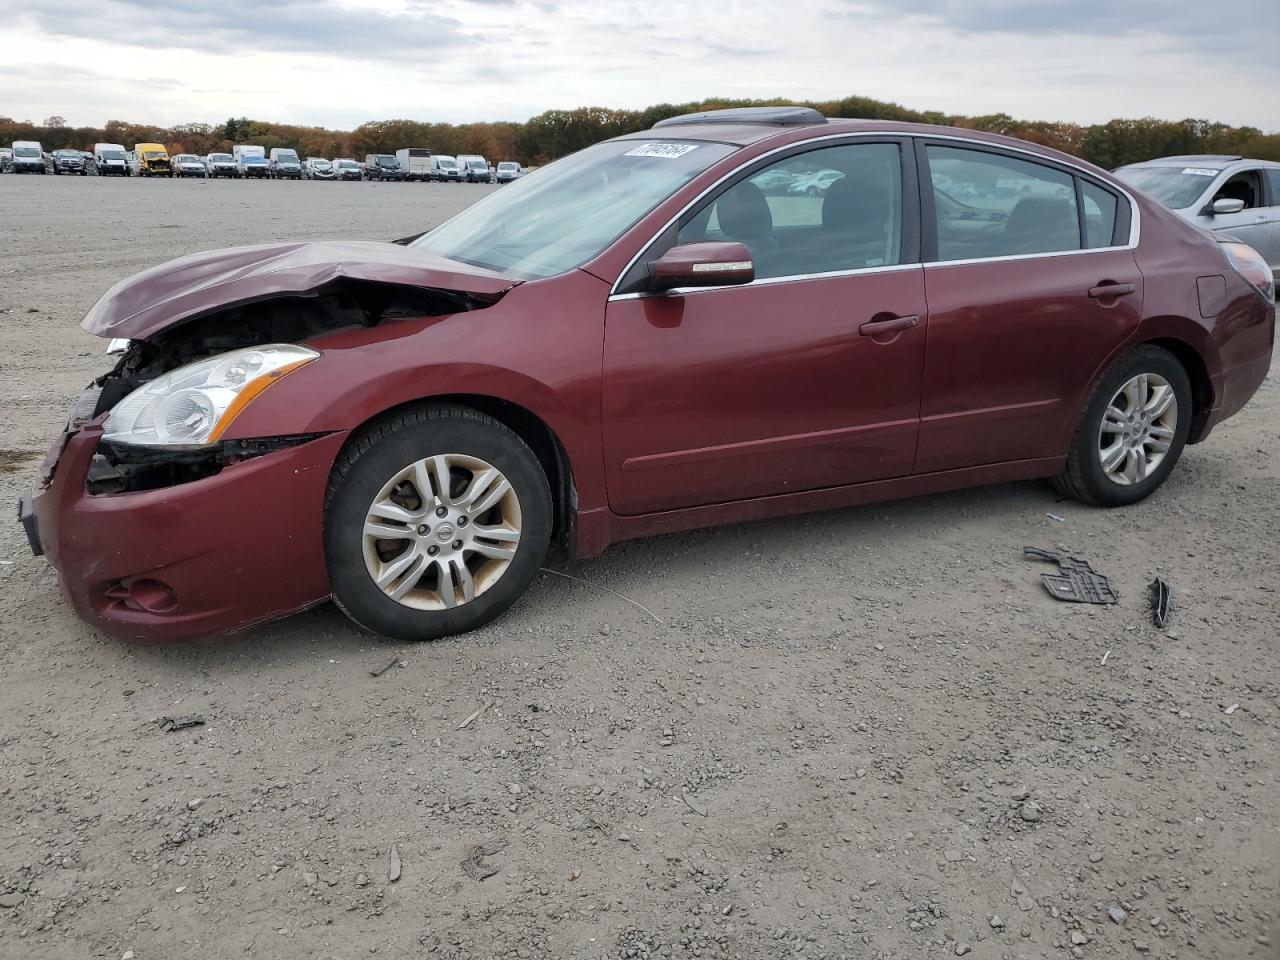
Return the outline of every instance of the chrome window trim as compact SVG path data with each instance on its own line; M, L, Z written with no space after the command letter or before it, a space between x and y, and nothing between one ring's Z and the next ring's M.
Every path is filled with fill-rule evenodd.
M906 264L900 264L807 274L797 274L755 279L747 283L704 287L682 287L661 291L651 291L610 295L609 302L675 295L683 296L820 279L827 279L916 270L922 270L925 265L918 261Z
M831 274L797 275L754 281L746 286L768 282L795 281L819 277L876 272L903 267L921 267L996 262L1089 253L1096 253L1137 248L1141 234L1141 211L1133 195L1120 183L1100 179L1090 171L1073 162L1047 157L1033 150L957 135L880 130L836 133L780 145L738 165L705 188L658 229L624 267L611 287L609 301L639 298L649 296L667 296L691 290L683 288L655 293L618 294L617 290L622 281L664 233L691 209L726 182L751 165L799 146L857 138L900 139L912 142L942 140L971 144L998 152L1002 151L1022 154L1037 162L1066 167L1122 195L1130 206L1130 227L1128 243L1096 248L962 260L918 262L885 268L868 268ZM691 288L700 291L732 288Z

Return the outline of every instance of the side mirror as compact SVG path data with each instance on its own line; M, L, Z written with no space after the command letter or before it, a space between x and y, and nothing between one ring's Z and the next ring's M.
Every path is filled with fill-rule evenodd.
M1245 209L1245 201L1237 198L1218 198L1213 201L1210 208L1211 214L1233 214L1241 212Z
M711 287L746 284L754 280L754 267L750 252L744 244L733 242L698 242L674 246L649 266L650 289L663 290L685 287Z

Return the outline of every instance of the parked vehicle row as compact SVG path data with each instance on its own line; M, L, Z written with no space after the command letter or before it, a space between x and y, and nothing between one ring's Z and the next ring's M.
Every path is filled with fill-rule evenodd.
M99 175L261 179L360 180L438 182L508 183L524 175L524 168L514 161L501 161L495 169L482 155L451 156L433 153L425 148L403 148L392 154L368 154L362 164L351 158L328 159L310 156L303 162L294 148L272 148L269 153L261 146L249 144L234 145L231 153L211 153L205 156L183 153L171 157L163 143L139 143L127 151L122 144L96 143L92 152L62 149L47 153L37 141L16 141L11 148L0 149L0 172Z

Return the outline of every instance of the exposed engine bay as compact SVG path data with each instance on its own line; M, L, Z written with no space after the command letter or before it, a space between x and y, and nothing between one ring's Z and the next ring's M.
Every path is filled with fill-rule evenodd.
M310 292L278 295L225 307L194 316L143 340L132 341L115 366L89 389L96 394L90 413L88 394L76 408L83 421L112 410L122 399L151 380L186 364L234 350L275 343L303 344L320 335L351 329L366 328L399 320L447 315L481 309L499 300L501 295L471 293L340 278ZM227 465L312 439L315 435L223 442L196 449L172 450L102 442L89 473L90 493L106 494L155 489L197 480L217 473Z

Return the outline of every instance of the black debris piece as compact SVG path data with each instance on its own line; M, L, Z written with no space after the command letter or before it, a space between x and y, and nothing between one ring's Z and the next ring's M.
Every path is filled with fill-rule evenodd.
M1057 563L1061 574L1043 574L1042 580L1050 594L1057 600L1098 604L1113 604L1118 602L1118 597L1106 577L1096 572L1087 561L1054 551L1031 547L1024 547L1024 558Z
M378 677L400 663L400 657L395 657L383 665L369 670L370 677Z
M171 732L186 729L193 727L204 725L205 721L202 717L191 715L186 716L170 717L162 717L157 721L164 732Z
M1170 585L1158 576L1150 584L1150 598L1152 610L1153 623L1158 628L1163 629L1166 625L1173 606L1172 589Z

